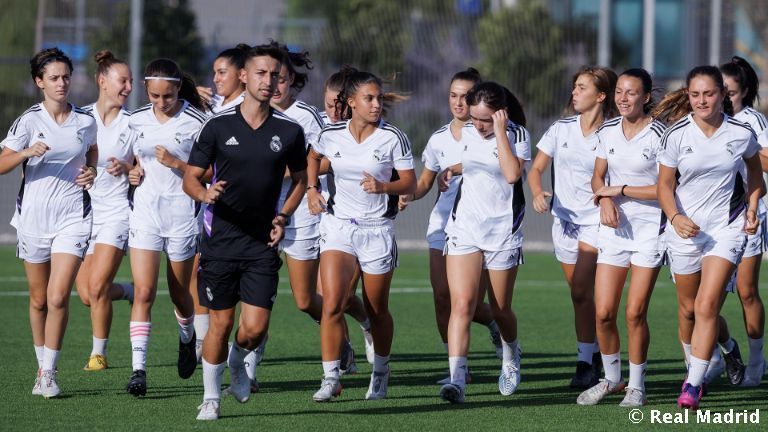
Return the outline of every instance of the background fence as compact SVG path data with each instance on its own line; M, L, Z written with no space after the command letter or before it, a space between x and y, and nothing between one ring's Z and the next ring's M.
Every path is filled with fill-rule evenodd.
M431 133L451 119L447 103L447 88L452 74L471 65L479 69L484 77L506 85L523 101L534 146L549 125L560 116L569 96L571 75L583 64L596 64L599 59L616 70L643 65L650 58L658 88L678 87L687 70L698 64L722 63L736 53L749 59L763 78L768 66L764 48L768 38L768 2L761 0L654 0L652 51L648 58L648 29L642 13L649 0L323 0L156 0L143 2L142 64L161 56L173 58L201 84L211 83L211 64L217 53L240 42L256 44L272 38L310 53L314 64L309 83L299 98L322 107L322 85L326 77L345 63L395 79L389 87L411 97L393 108L387 119L409 134L417 160ZM29 79L28 60L37 48L58 45L76 62L70 99L77 104L87 104L96 99L92 55L104 47L128 60L131 0L0 0L0 48L0 128L4 129L25 109L40 98ZM430 208L435 198L433 193L412 205L397 219L399 244L408 247L421 247ZM15 173L0 177L0 241L15 241L15 232L5 223L10 220L20 177ZM534 214L529 206L525 227L527 248L550 248L551 216ZM138 71L134 70L135 92L145 101Z

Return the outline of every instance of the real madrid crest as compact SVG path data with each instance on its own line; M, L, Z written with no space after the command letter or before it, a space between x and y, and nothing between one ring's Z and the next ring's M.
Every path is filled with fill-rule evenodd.
M175 140L177 144L181 144L182 140L182 137L180 132L177 132L175 135Z
M77 139L79 144L83 144L84 139L83 138L83 132L81 131L77 131Z
M375 149L373 152L373 159L377 161L381 161L381 152L379 149Z
M270 149L275 152L279 152L282 148L282 143L279 137L279 136L276 135L272 137L270 144Z

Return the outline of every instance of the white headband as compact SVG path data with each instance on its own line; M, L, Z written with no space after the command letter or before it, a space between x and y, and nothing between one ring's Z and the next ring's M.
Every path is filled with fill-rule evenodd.
M180 78L168 77L156 77L152 76L154 77L144 77L144 80L158 80L173 81L178 82L182 80Z

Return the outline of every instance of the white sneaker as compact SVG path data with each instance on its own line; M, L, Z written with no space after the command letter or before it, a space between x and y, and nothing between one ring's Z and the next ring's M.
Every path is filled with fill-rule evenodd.
M626 391L625 397L619 405L622 407L640 407L646 405L647 401L645 391L633 388L627 388Z
M761 363L755 366L748 364L744 374L744 378L741 384L742 387L756 387L760 385L763 376L766 370L768 365L764 357Z
M710 362L705 375L704 380L705 383L709 383L716 379L724 373L726 368L725 360L721 360L716 362Z
M623 380L617 383L612 382L604 379L601 379L597 384L591 387L580 394L577 399L577 404L584 406L589 406L598 404L606 395L617 393L625 389L625 383Z
M229 393L240 403L244 403L248 401L250 397L251 391L250 385L251 381L247 375L244 364L237 367L229 367L230 371L231 381L229 389Z
M317 402L329 402L332 398L337 397L341 394L343 387L338 379L330 378L323 378L320 388L313 396L313 400Z
M441 387L440 392L440 396L442 399L451 403L458 404L464 403L465 395L465 389L455 384L449 382Z
M207 399L197 408L200 410L196 420L218 420L220 412L220 404L219 400L211 399Z
M364 338L365 346L366 359L369 364L374 364L374 357L375 353L373 339L370 329L367 330L363 330L363 334Z
M392 370L388 367L386 372L372 372L371 379L365 398L367 400L374 400L383 399L386 397L388 388L388 381Z
M504 396L510 396L515 392L520 382L520 377L519 360L516 362L510 362L503 365L501 371L498 381L498 386L500 393Z
M42 395L41 385L42 381L42 370L38 368L32 391L32 395Z
M60 395L61 391L56 381L56 377L57 371L43 371L41 379L40 388L41 395L46 399L50 398L54 398Z

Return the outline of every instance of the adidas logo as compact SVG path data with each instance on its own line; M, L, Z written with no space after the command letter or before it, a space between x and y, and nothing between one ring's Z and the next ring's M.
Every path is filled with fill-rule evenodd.
M140 139L143 139L144 137L144 135L142 131L139 136Z
M567 142L564 142L562 146L562 148L568 148L568 146Z
M45 139L45 136L43 132L40 132L37 137L39 139Z
M688 146L684 147L684 153L687 154L692 154L693 152L692 147Z
M240 145L239 144L239 143L233 135L232 137L228 139L225 143L225 145L230 146Z
M613 148L609 149L609 154L612 155L615 153Z
M336 158L341 158L341 156L340 152L336 152L333 157Z

